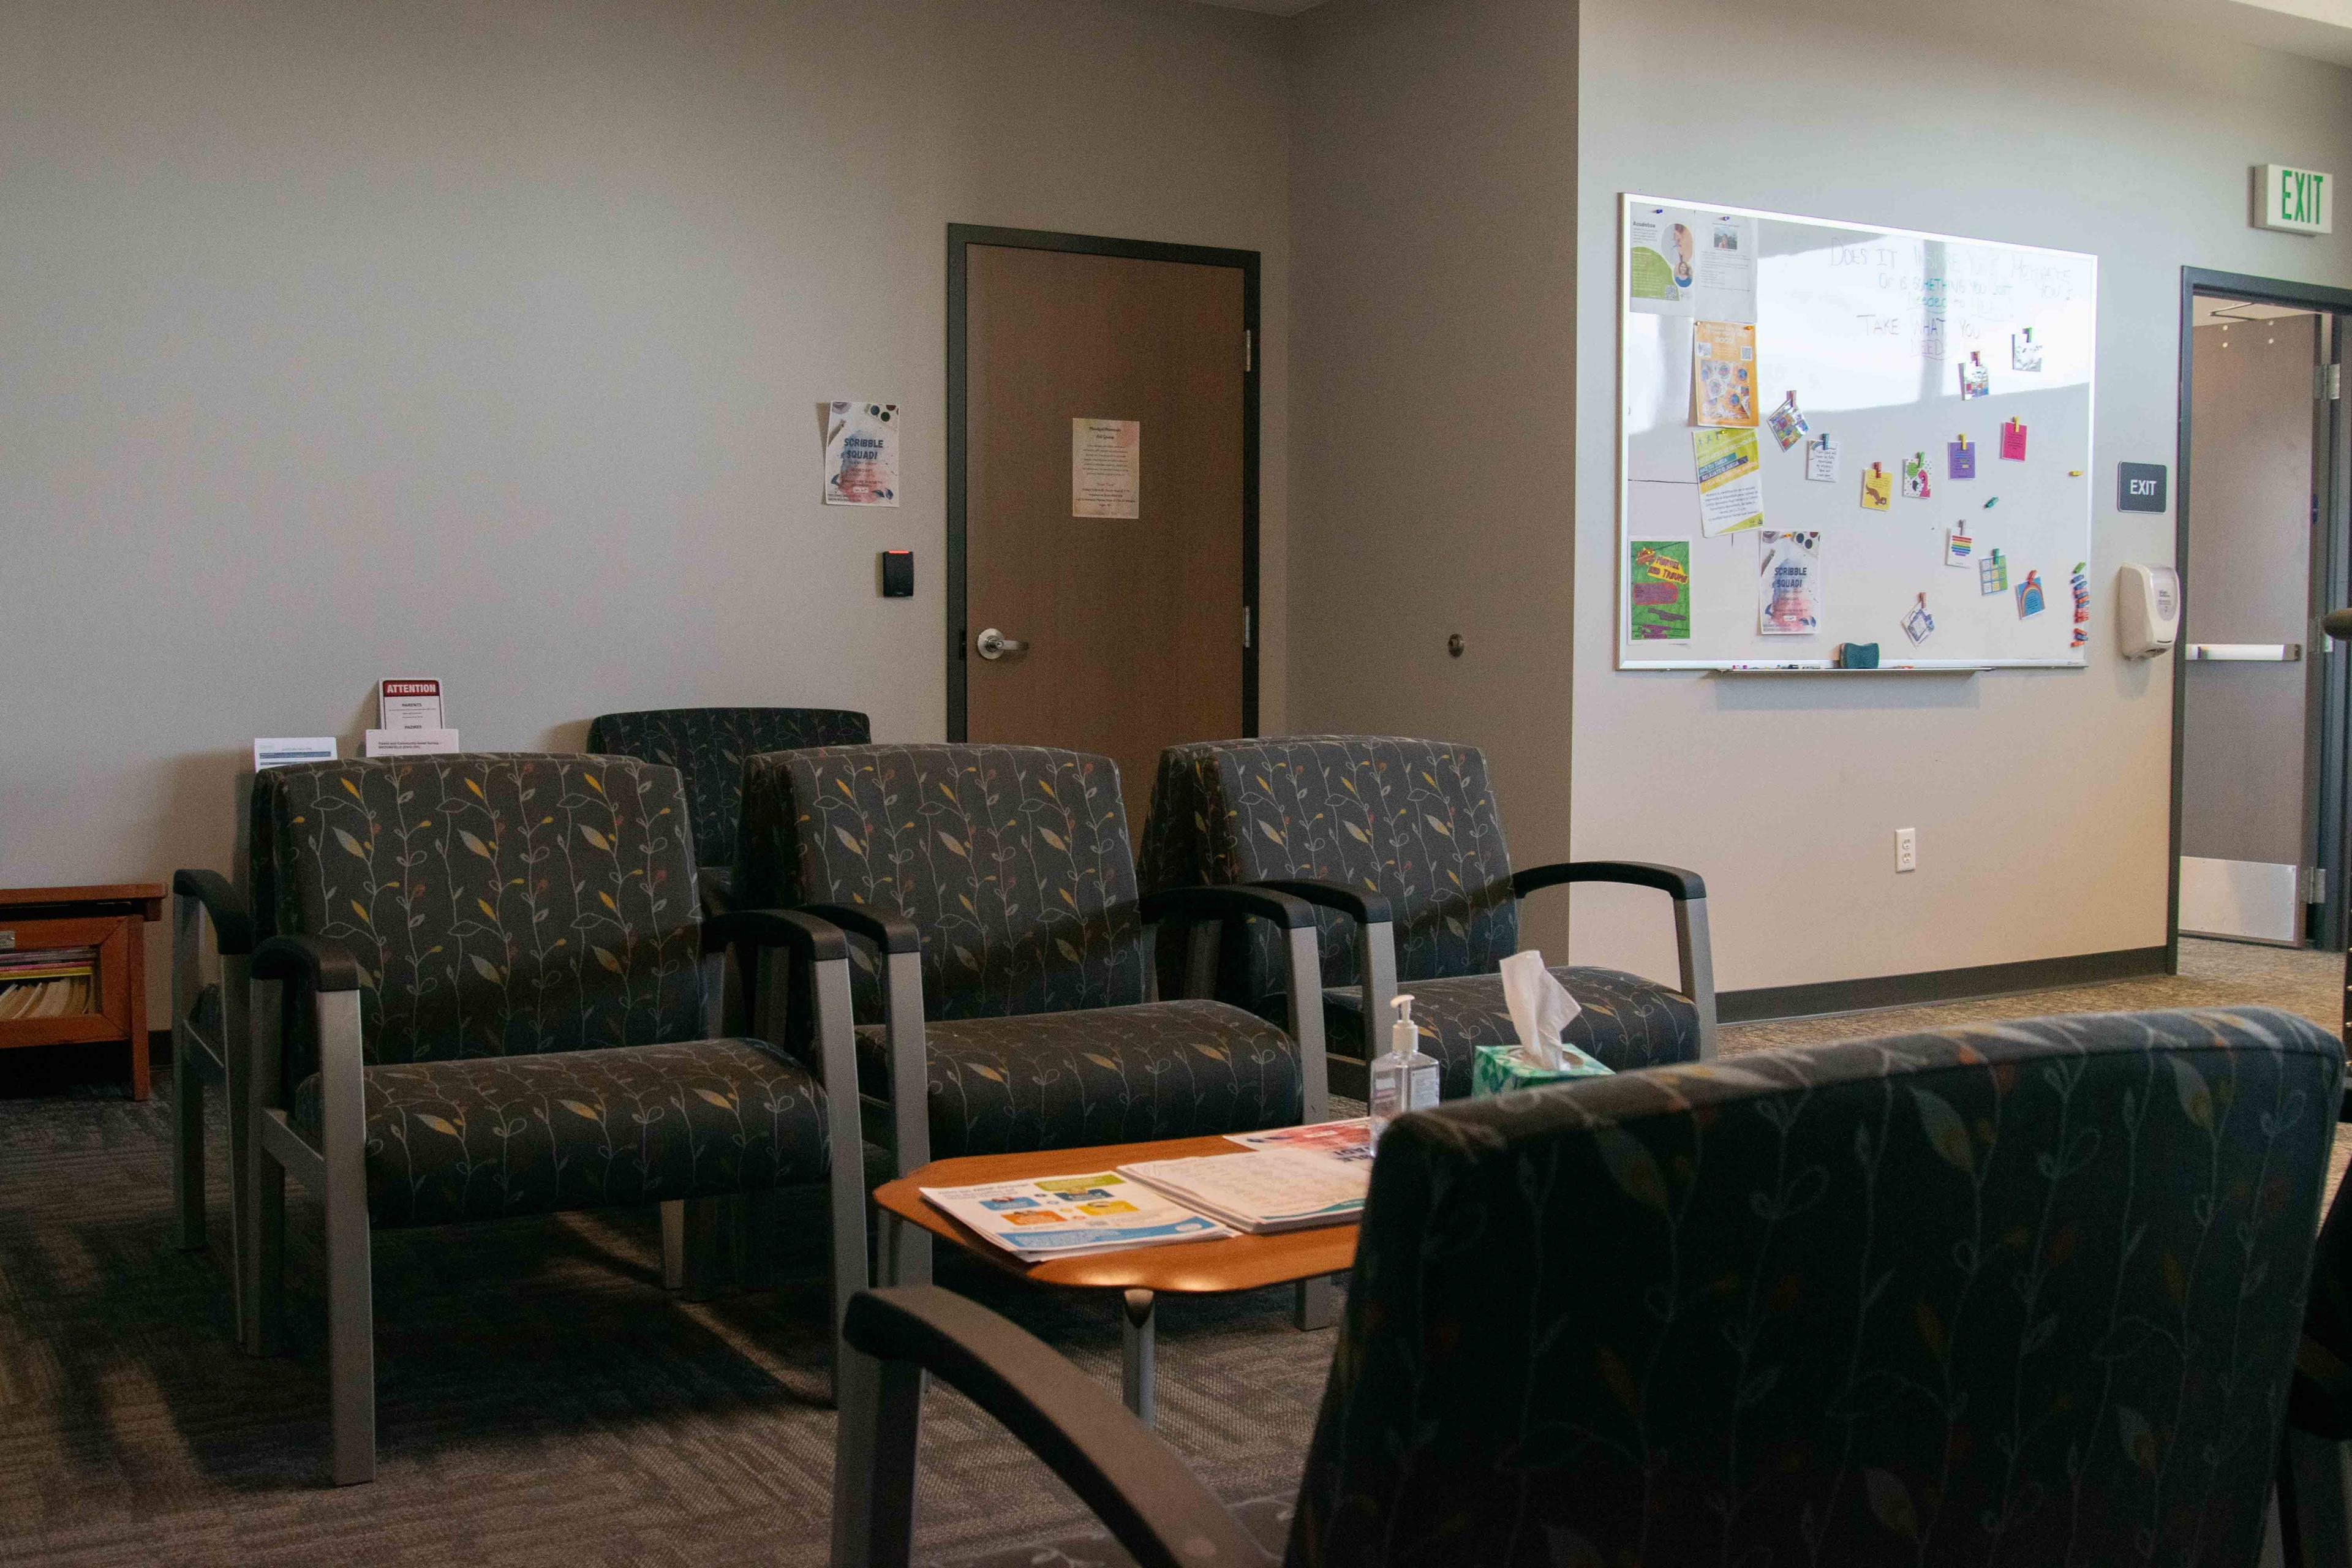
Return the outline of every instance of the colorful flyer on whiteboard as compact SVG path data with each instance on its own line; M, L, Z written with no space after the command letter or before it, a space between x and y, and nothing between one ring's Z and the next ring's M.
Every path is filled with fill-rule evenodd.
M2015 590L2019 618L2024 619L2042 613L2046 607L2045 592L2036 571L2029 570L2025 579Z
M1628 289L1630 309L1637 312L1688 316L1693 313L1696 278L1697 233L1692 223L1696 215L1678 209L1635 206L1628 215Z
M1902 624L1906 635L1915 647L1926 643L1936 630L1936 623L1927 605L1925 593L1917 595L1916 605L1904 616Z
M1760 448L1754 430L1702 429L1691 432L1697 477L1703 533L1712 536L1759 527L1763 521Z
M1759 425L1755 329L1753 324L1714 321L1694 321L1692 384L1695 407L1693 423L1701 426L1754 428Z
M1768 426L1780 450L1787 451L1809 432L1810 426L1797 405L1796 395L1792 389L1767 418Z
M1750 303L1748 310L1734 313L1731 319L1752 322L1754 316L1756 224L1753 218L1726 215L1705 217L1698 229L1696 265L1697 288L1714 298L1713 303L1744 296Z
M1759 634L1765 636L1811 636L1820 631L1822 585L1820 574L1820 533L1759 530Z
M1948 478L1954 479L1973 479L1976 476L1976 454L1974 446L1963 432L1948 445Z
M1925 452L1921 451L1905 461L1903 467L1905 493L1908 499L1920 500L1931 499L1928 467L1927 463Z
M1961 398L1965 401L1984 397L1990 395L1989 370L1982 364L1979 353L1972 351L1967 360L1961 363L1958 368Z
M1979 563L1980 597L2006 592L2009 583L2008 563L1999 548L1995 548Z
M2027 437L2027 426L2013 416L2000 429L2000 456L2003 460L2024 461L2026 458Z
M1842 447L1830 435L1825 433L1806 444L1804 476L1808 481L1834 483L1839 476Z
M1874 460L1862 475L1861 504L1864 509L1883 511L1889 510L1895 477Z
M824 504L898 507L898 411L895 404L837 400L830 404L826 426Z
M1081 518L1135 520L1139 516L1140 468L1139 450L1139 422L1111 419L1076 418L1072 419L1072 517Z
M1945 564L1948 567L1965 568L1971 564L1973 551L1973 541L1963 526L1957 524L1948 529Z
M2042 368L2042 345L2034 341L2032 328L2025 328L2012 335L2012 368L2018 372L2039 373Z
M1690 635L1690 542L1686 540L1630 541L1629 613L1632 641L1687 640Z

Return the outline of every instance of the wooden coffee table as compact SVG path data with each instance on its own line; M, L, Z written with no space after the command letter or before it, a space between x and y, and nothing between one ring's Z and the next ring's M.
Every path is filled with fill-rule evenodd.
M919 1189L1025 1180L1112 1169L1132 1162L1248 1152L1222 1136L1209 1136L1067 1150L956 1158L932 1162L875 1190L875 1201L888 1215L945 1239L1004 1273L1044 1286L1122 1292L1123 1394L1128 1407L1149 1426L1156 1417L1153 1369L1155 1300L1160 1293L1217 1294L1289 1283L1299 1287L1295 1321L1302 1330L1328 1327L1335 1317L1328 1277L1351 1268L1360 1227L1352 1223L1262 1236L1241 1236L1024 1262L929 1205ZM887 1258L898 1250L886 1236L882 1251Z

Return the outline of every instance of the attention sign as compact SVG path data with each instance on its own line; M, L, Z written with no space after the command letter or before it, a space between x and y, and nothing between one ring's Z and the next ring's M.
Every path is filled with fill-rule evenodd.
M2332 200L2334 182L2331 174L2281 165L2264 165L2255 168L2255 223L2260 227L2318 236L2332 233Z

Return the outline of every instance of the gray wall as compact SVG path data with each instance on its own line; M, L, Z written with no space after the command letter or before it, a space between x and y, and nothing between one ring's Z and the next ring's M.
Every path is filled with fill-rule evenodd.
M1267 724L1282 722L1287 321L1285 66L1276 20L1164 0L909 0L847 5L510 0L479 7L56 3L0 7L0 498L8 540L0 558L0 885L119 881L227 860L235 781L252 735L339 732L354 744L382 675L437 674L469 749L575 746L593 712L648 705L780 701L864 707L882 738L937 737L943 724L944 225L970 221L1252 248L1264 252ZM835 395L897 398L908 410L902 510L822 508L814 404ZM918 597L875 597L875 551L916 549Z
M1428 734L1480 744L1489 753L1515 859L1527 865L1568 855L1573 450L1578 54L1575 6L1545 0L1334 0L1297 19L1293 38L1293 437L1291 719L1294 729ZM1557 893L1530 906L1529 941L1561 946L1567 901ZM1450 659L1445 639L1458 630L1468 651Z
M2189 534L2182 642L2309 642L2315 317L2305 316L2195 328L2192 408L2193 496L2182 523ZM2304 854L2307 664L2219 663L2185 666L2181 851L2184 856L2298 865Z
M1703 869L1714 896L1719 981L1733 989L2147 947L2165 941L2170 721L2169 664L2124 661L2114 649L2114 575L2123 562L2173 560L2172 519L2113 510L2116 460L2174 460L2179 269L2185 264L2341 285L2352 283L2352 226L2314 240L2249 227L2249 166L2264 161L2352 169L2352 72L2168 26L2118 26L2113 16L2021 0L1990 0L1966 13L1837 0L1751 7L1706 0L1590 0L1582 6L1579 305L1585 330L1577 402L1574 841L1578 854L1664 856ZM2078 672L1995 672L1971 679L1754 679L1613 670L1616 201L1627 190L2086 250L2101 258L2090 668ZM1660 970L1665 951L1597 896L1579 905L1577 956ZM1734 73L1702 134L1685 87L1700 56ZM1918 828L1920 870L1894 874L1893 829Z

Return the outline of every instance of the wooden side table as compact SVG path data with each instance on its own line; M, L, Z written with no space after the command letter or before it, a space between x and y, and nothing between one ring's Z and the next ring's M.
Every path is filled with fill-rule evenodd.
M932 1162L875 1190L875 1203L896 1222L913 1225L1007 1273L1040 1285L1121 1293L1124 1402L1145 1425L1155 1425L1155 1300L1158 1293L1215 1294L1295 1282L1302 1287L1297 1321L1302 1329L1328 1327L1333 1318L1328 1277L1351 1268L1360 1229L1355 1222L1267 1235L1245 1235L1024 1262L929 1205L919 1189L1070 1175L1149 1160L1243 1153L1247 1152L1222 1135L1068 1150L953 1158ZM898 1249L887 1235L882 1247L886 1273Z
M15 973L49 974L88 964L86 997L80 1009L58 1016L0 1018L0 1049L22 1046L126 1043L130 1048L131 1097L143 1101L149 1095L149 1036L143 926L160 920L165 889L156 883L0 889L0 997L16 986L41 982L10 979L13 961L32 953L59 953L60 963Z

